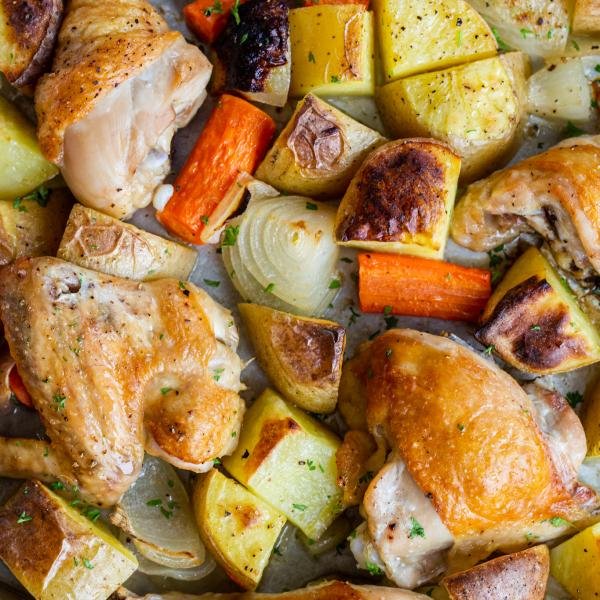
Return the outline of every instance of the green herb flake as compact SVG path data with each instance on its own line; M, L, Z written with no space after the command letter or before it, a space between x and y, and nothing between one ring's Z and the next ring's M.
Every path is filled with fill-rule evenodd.
M484 355L491 356L495 348L494 344L487 346L483 352Z
M205 225L208 225L209 221L209 217L206 215L202 215L200 218L201 223Z
M277 555L278 556L283 556L283 555L279 547L280 546L274 546L273 549L273 554Z
M221 458L216 458L214 459L213 460L213 466L220 466L222 463L220 459Z
M248 37L248 33L246 32L244 32L240 39L240 45L242 45L247 41Z
M340 83L341 80L339 76L335 75L331 75L330 79L331 83Z
M377 565L373 563L367 561L365 569L372 575L375 576L379 576L383 575L383 572L381 568Z
M239 226L227 226L223 233L223 237L221 242L221 246L233 246L236 244L237 238L239 234Z
M17 524L21 524L26 523L32 520L34 518L33 517L29 515L24 511L23 510L17 519Z
M221 14L223 13L223 9L221 0L215 0L212 6L205 9L203 12L205 16L209 17L214 14Z
M308 507L307 505L303 504L293 503L292 505L294 509L298 510L299 511L305 511Z
M531 331L539 332L541 329L542 328L538 325L532 325L530 328Z
M586 132L578 127L570 121L568 121L566 126L562 132L565 137L575 137L580 136L585 134Z
M388 330L392 329L396 327L398 323L398 319L394 316L387 316L389 317L384 317L384 321L386 325L386 329Z
M571 43L573 47L576 51L580 51L580 48L576 40L573 39L572 41L571 39Z
M275 284L274 283L270 283L264 288L264 292L268 293L272 293L273 289L275 288Z
M386 305L385 307L384 305L383 314L386 315L390 315L392 312L392 306L388 305Z
M150 507L154 507L162 505L162 499L158 498L154 498L156 499L147 500L146 505Z
M225 369L223 368L218 368L214 370L213 375L213 379L218 382L220 379Z
M457 428L461 433L464 432L465 428L465 425L461 423L458 423L457 426Z
M549 519L544 520L549 523L554 527L559 527L570 526L571 524L570 522L560 517L556 516Z
M63 483L59 481L54 481L56 482L51 482L49 485L50 489L54 491L64 490L65 487Z
M173 389L170 387L162 387L160 390L161 395L165 395L169 393Z
M329 284L329 289L338 289L341 287L341 283L339 279L332 279Z
M101 513L100 509L96 508L97 507L88 506L83 513L85 517L86 517L93 522L97 521L101 515Z
M309 210L315 211L318 210L318 205L312 202L308 202L310 201L306 202L306 209Z
M235 21L236 25L239 25L241 21L239 14L239 10L240 0L235 0L234 4L231 10L231 14L233 17Z
M583 402L583 395L578 391L571 391L566 394L566 399L569 404L572 408L574 408L579 404Z
M219 280L203 279L204 282L207 286L211 287L215 287L215 288L220 286L220 282Z
M89 559L85 558L82 558L82 561L83 565L85 568L90 570L94 568L94 566Z
M353 262L353 260L347 257L342 257L340 260L343 262L350 264L354 263Z
M523 39L527 39L528 36L534 36L535 34L532 30L525 28L521 28L519 31L521 36Z
M493 27L491 28L492 32L495 38L498 45L499 50L504 51L509 51L510 47L502 40L497 29Z
M58 393L53 395L53 401L55 404L55 409L56 411L60 411L64 409L65 408L66 398L64 395Z
M316 60L314 55L311 50L310 52L309 50L308 57L308 61L312 63L316 63Z
M415 518L411 516L410 521L411 525L408 536L409 538L420 537L424 538L426 537L424 528L422 526Z

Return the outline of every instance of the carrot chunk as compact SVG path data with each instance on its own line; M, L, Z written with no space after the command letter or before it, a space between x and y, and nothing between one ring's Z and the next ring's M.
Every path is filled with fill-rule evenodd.
M8 380L10 389L20 403L30 408L33 408L33 402L28 392L25 387L21 377L15 365L13 365L10 371Z
M361 310L365 312L380 312L473 322L477 322L491 294L491 275L489 270L465 267L447 262L405 255L367 253L359 255L359 298Z
M183 11L184 18L189 29L200 39L206 43L212 44L222 32L225 29L228 19L233 7L243 3L235 0L196 0L184 6Z

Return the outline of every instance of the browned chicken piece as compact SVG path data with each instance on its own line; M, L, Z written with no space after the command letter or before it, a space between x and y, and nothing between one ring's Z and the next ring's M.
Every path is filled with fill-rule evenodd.
M544 600L550 567L549 551L546 545L539 545L523 551L508 555L499 557L462 572L446 577L442 582L449 594L451 600L505 600L509 598L514 598L520 600Z
M229 593L208 593L200 595L191 595L174 592L163 594L151 594L141 597L121 589L117 594L118 600L254 600L426 600L427 596L409 591L390 587L363 585L356 585L339 581L332 581L308 587L298 590L275 594L251 592Z
M47 480L58 479L79 487L86 500L105 506L115 504L139 474L145 449L178 467L201 472L212 467L214 459L235 449L245 407L239 395L241 363L235 351L238 336L230 313L190 283L167 279L144 283L116 278L90 271L54 258L22 259L3 269L0 278L0 315L11 352L24 383L43 422L50 442L0 438L0 475Z
M558 537L570 528L568 523L585 518L599 504L595 492L577 482L577 471L586 454L585 436L580 421L566 401L556 393L534 384L523 390L516 381L490 361L461 344L439 336L407 329L389 331L361 347L357 356L345 364L338 405L350 426L370 433L379 446L390 452L386 464L375 474L366 491L361 508L366 520L350 544L360 566L378 564L397 585L413 588L450 569L468 568L497 549L508 552L525 548L531 539L540 542Z
M477 251L487 251L512 240L524 231L536 231L547 241L558 265L583 282L594 279L600 272L600 160L600 136L584 136L574 139L566 140L545 152L522 161L471 185L455 208L450 234L458 244Z
M206 96L205 89L211 74L211 65L198 48L186 42L179 32L169 30L167 24L146 0L71 0L60 34L52 72L41 79L34 95L39 122L38 137L45 156L60 167L67 184L81 203L116 217L124 218L151 202L153 192L169 171L170 144L175 131L188 123Z

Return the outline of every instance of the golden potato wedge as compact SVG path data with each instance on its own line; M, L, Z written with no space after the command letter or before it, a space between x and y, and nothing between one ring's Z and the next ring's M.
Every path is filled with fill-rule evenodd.
M139 280L149 280L170 277L186 281L194 267L197 255L195 250L155 235L124 222L76 203L72 209L59 247L57 256L82 267L91 269L115 276Z
M422 2L399 2L395 0L373 0L373 7L378 35L381 61L385 79L389 81L416 74L445 68L478 59L488 58L497 54L497 43L489 27L482 17L465 0L441 0Z
M503 600L507 598L517 598L521 600L544 600L549 571L550 564L548 547L544 545L539 545L516 553L496 558L475 566L465 571L451 575L443 579L442 583L448 592L450 600Z
M295 112L258 168L255 174L257 178L287 193L304 195L310 197L338 197L343 194L355 172L371 149L386 141L379 133L356 121L331 105L309 93L297 106Z
M50 61L62 16L63 8L63 0L29 0L25 1L5 1L0 4L0 70L13 85L21 87L34 83L37 79L46 69Z
M27 194L58 174L58 168L46 160L41 152L33 125L9 102L0 95L0 200L12 200Z
M0 200L0 265L8 264L21 257L44 256L55 255L59 245L61 234L64 229L73 200L69 192L65 189L48 190L42 186L33 193L12 201Z
M26 482L0 511L0 557L28 591L38 600L104 600L137 569L137 560L123 545L100 525L90 521L64 500L37 481Z
M251 405L246 414L237 449L232 455L223 458L223 465L238 481L282 513L311 539L318 539L343 510L342 493L337 484L336 453L340 445L339 439L329 430L299 409L289 405L273 391L268 389Z
M482 60L443 70L410 77L387 84L377 90L376 99L384 123L394 137L432 137L448 143L462 158L461 181L471 181L491 171L514 151L525 106L525 61L521 53L509 53L498 57Z
M260 581L273 549L286 520L283 515L235 481L227 477L214 468L199 479L194 489L193 502L197 522L203 541L216 560L236 583L245 589L255 589Z
M587 441L588 449L587 455L590 456L600 457L600 380L597 380L585 398L582 419ZM582 399L580 395L578 399Z
M335 229L335 239L338 244L379 252L390 252L436 258L442 258L447 240L451 215L454 204L461 163L460 157L447 145L432 139L405 139L387 143L370 153L352 180L338 208Z
M326 96L368 95L373 93L374 81L373 21L371 12L365 10L364 6L353 4L345 4L333 5L323 4L289 10L290 35L292 55L292 66L290 90L290 97L301 97L311 91Z
M335 409L346 340L344 328L338 324L327 320L297 316L257 304L243 303L238 306L253 344L258 361L270 380L284 398L306 410L317 413L332 413Z
M577 34L592 34L600 32L600 0L574 0L573 7L572 26L572 31Z
M501 358L511 365L525 372L544 374L565 372L600 361L600 335L578 305L575 298L537 248L531 246L514 264L492 294L482 316L483 325L476 333L477 339L486 346L492 346Z
M550 573L576 600L596 600L600 595L600 570L598 566L600 562L600 522L582 531L561 544L553 548L550 552Z

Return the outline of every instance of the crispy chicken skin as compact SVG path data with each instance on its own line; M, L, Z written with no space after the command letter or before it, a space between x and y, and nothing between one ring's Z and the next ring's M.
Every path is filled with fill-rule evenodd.
M357 585L339 581L332 581L308 587L298 590L275 594L251 592L229 593L209 593L198 596L178 593L156 594L150 594L140 597L121 589L117 594L117 599L122 600L254 600L425 600L427 596L405 590L381 586Z
M67 184L81 203L119 218L125 218L151 201L152 193L169 171L170 141L176 129L187 124L206 96L205 89L211 74L211 65L198 48L186 42L179 32L169 30L167 24L146 0L71 0L60 34L52 72L42 78L36 90L35 101L39 124L38 135L45 156L60 167Z
M345 365L340 390L340 410L351 427L369 431L379 445L391 452L385 467L376 475L366 491L362 507L367 522L368 538L356 543L355 555L373 543L389 577L399 585L412 588L444 570L444 549L451 566L469 566L498 549L526 547L526 533L533 531L540 541L559 536L565 528L550 526L548 520L558 516L570 522L586 517L598 501L594 493L576 481L577 470L585 454L585 436L581 424L569 406L557 394L534 385L525 392L516 381L490 361L462 345L447 338L407 329L389 331L361 347L357 356Z
M54 258L22 259L4 269L0 276L0 315L11 352L51 441L0 439L0 475L45 479L58 479L78 485L86 499L101 505L113 505L137 477L143 458L144 448L179 467L206 472L216 457L234 450L245 406L239 395L241 362L236 353L237 333L229 313L192 284L169 279L143 283L102 275Z
M521 232L534 230L546 239L559 266L581 280L596 276L600 271L600 172L597 167L600 162L600 136L583 136L579 138L566 140L545 152L524 160L513 166L496 172L490 176L471 185L456 207L451 228L451 235L458 244L477 251L488 251L517 237Z

